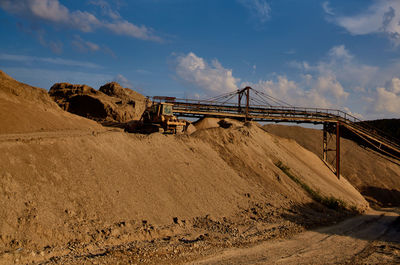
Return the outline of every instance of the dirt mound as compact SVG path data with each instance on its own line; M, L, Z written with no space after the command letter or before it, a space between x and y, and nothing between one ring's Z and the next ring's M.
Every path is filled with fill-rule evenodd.
M55 107L56 106L48 96L46 90L39 88L30 86L26 84L18 82L4 72L0 70L0 93L1 99L7 100L13 102L19 102L27 100L33 103L37 103L51 107Z
M224 118L216 118L206 117L200 119L192 124L195 126L196 130L208 129L212 128L216 128L220 127L225 128L241 126L243 126L243 122L241 122L236 120Z
M96 90L89 86L85 85L75 85L67 83L56 83L50 88L49 93L49 94L56 102L62 109L66 110L69 108L69 104L68 99L71 97L78 95L93 95L100 94Z
M99 88L99 91L109 96L118 98L130 105L134 106L135 110L135 115L134 119L136 120L140 119L140 118L144 111L146 107L146 105L148 101L144 96L139 93L128 88L124 88L116 82L111 82L104 85Z
M0 130L0 134L13 133L48 131L62 130L66 129L73 130L83 130L101 129L98 125L91 121L65 112L59 108L49 96L46 90L21 83L13 79L0 70L0 119L1 123Z
M0 129L9 128L9 112L17 110L22 114L20 119L10 119L14 122L24 119L30 124L35 124L31 132L38 126L48 125L49 132L0 135L0 264L59 263L65 264L106 263L95 259L109 258L108 263L150 263L157 264L174 263L170 257L188 258L193 252L204 253L214 246L227 247L253 243L272 238L288 237L307 228L336 221L357 209L363 212L369 205L345 178L338 179L315 154L303 148L294 141L280 138L266 132L253 123L230 125L217 121L219 127L194 131L192 135L137 135L114 131L95 131L75 133L68 130L72 126L83 128L98 128L95 122L63 111L41 90L7 79L2 86L0 107L5 108L0 120ZM116 98L84 86L61 85L52 92L64 95L73 90L81 105L90 99L101 101L102 105L113 103ZM147 261L150 252L154 260ZM29 94L38 96L31 100ZM54 131L58 124L61 131Z
M116 97L129 102L129 101L138 100L143 101L147 99L142 95L132 90L127 88L123 88L121 85L116 82L111 82L104 85L99 88L99 91L102 92L107 95L110 96ZM135 104L134 102L133 105Z
M131 135L119 132L111 132L81 137L39 138L24 140L23 144L11 139L0 141L0 168L4 169L0 179L0 218L2 222L0 229L0 250L4 251L23 247L25 251L45 251L55 255L64 255L71 252L70 247L86 252L88 247L97 249L139 240L161 240L165 238L197 237L198 233L215 235L217 242L228 236L238 241L237 232L248 234L249 240L260 240L268 234L290 234L316 222L320 223L335 216L335 212L325 207L323 201L318 202L291 177L306 183L321 196L333 197L350 207L364 209L368 206L363 197L343 178L339 181L315 155L301 147L293 141L276 138L250 123L245 126L225 129L217 128L196 131L192 136L178 136L154 134L149 136ZM279 167L279 162L287 168Z
M118 83L112 82L101 87L99 91L86 85L80 85L65 83L57 83L52 86L49 91L49 94L60 107L69 112L101 122L108 121L123 123L133 120L139 120L144 110L146 101L145 97L127 88L121 87Z
M361 193L372 201L384 206L400 206L400 166L389 161L380 155L364 148L349 140L341 138L341 165L342 175L346 177ZM265 125L265 130L271 133L284 138L293 139L301 145L314 153L319 157L322 157L322 131L295 126ZM332 160L332 156L329 156L329 160Z

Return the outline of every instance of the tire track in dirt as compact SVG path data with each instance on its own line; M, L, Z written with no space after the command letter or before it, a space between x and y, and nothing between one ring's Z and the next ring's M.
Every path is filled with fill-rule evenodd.
M397 250L400 245L400 231L398 227L399 214L392 212L372 211L371 209L367 214L349 219L334 226L319 229L302 233L289 240L273 241L268 242L246 249L230 249L211 257L190 263L191 264L300 264L346 264L373 263L383 261L376 254L377 249L386 247L389 251L387 251L385 260L392 261L398 260L400 254Z

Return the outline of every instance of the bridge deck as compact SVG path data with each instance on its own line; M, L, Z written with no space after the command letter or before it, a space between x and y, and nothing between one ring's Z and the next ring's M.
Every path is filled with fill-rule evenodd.
M206 116L213 117L221 117L245 120L283 122L306 123L322 124L327 123L336 123L347 128L390 156L400 159L400 145L397 140L386 135L377 129L370 126L364 122L349 114L342 111L333 109L311 108L287 107L273 107L257 105L245 106L244 107L237 104L228 103L222 104L218 102L199 100L183 100L175 99L166 102L174 104L174 115L182 117L202 117Z

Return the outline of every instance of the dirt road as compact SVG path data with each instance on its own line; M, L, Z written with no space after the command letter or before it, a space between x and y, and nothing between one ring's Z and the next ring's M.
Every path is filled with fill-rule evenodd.
M302 233L289 240L271 241L246 249L239 249L235 248L224 251L222 253L200 260L189 263L192 264L379 264L394 264L400 263L400 217L398 211L376 211L372 210L364 215L349 219L334 226L319 229Z

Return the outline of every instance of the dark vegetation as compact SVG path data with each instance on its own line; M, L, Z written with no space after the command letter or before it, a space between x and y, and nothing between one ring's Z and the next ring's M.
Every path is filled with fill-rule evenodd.
M348 210L348 208L345 202L332 196L325 196L321 195L318 191L316 191L309 186L293 174L291 173L290 168L285 165L280 161L274 164L280 169L291 179L296 183L302 187L304 191L306 191L311 198L315 201L322 204L331 209L336 210L343 211ZM353 209L353 207L349 207L351 208L349 209L354 211L357 209Z

